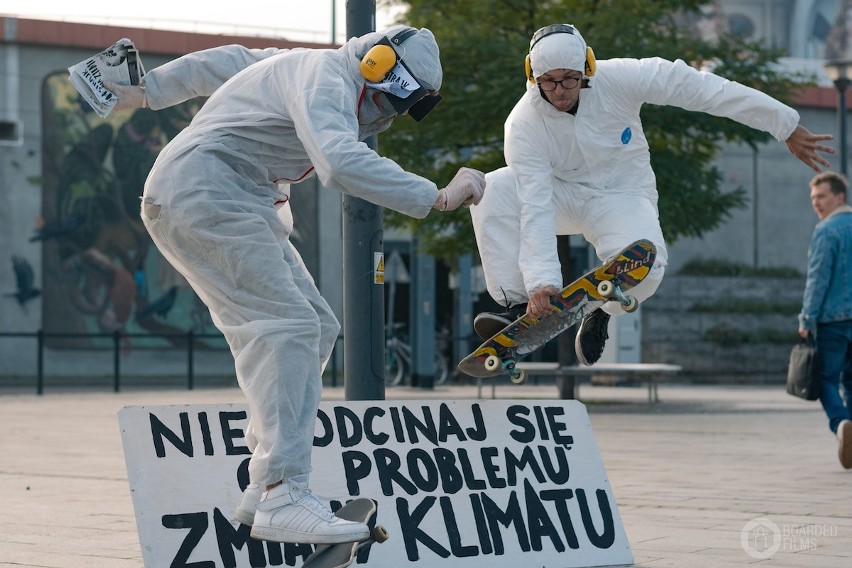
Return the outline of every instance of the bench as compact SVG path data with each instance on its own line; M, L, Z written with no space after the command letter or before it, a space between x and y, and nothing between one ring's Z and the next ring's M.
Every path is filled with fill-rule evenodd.
M585 366L568 366L560 367L558 363L552 362L518 362L517 368L524 370L528 378L535 375L552 375L556 377L560 398L565 399L579 399L579 385L583 377L590 377L592 384L604 379L614 380L619 379L629 382L645 382L648 386L648 401L654 403L659 402L658 385L664 376L676 375L682 371L682 367L678 365L651 363L600 363L589 367ZM492 398L495 398L496 380L492 380ZM481 398L481 379L478 379L478 397Z

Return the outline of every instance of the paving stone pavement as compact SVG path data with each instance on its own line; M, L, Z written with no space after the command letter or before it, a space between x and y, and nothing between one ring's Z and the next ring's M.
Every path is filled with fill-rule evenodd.
M691 568L768 567L845 568L852 565L852 473L841 468L837 458L837 448L818 403L810 403L788 396L781 386L736 386L662 385L660 404L649 404L645 388L584 386L581 390L637 566ZM43 396L0 388L0 567L51 567L134 568L143 566L116 413L126 405L245 402L236 388L130 389L117 393L100 390L49 390ZM444 386L429 390L406 387L388 389L386 399L476 399L476 386ZM558 396L553 384L515 386L506 384L496 387L497 398L553 399ZM783 535L779 549L774 553L742 542L752 528L773 526ZM343 400L343 388L325 388L325 400ZM481 392L490 398L490 387Z

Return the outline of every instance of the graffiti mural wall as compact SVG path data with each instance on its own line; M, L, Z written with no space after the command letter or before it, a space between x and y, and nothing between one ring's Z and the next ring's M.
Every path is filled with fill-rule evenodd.
M140 197L149 171L160 150L189 122L205 101L199 98L165 110L138 109L112 113L102 120L79 96L63 72L47 77L43 91L44 176L40 184L43 189L43 208L30 240L43 244L43 328L46 332L66 334L70 337L49 337L50 347L80 349L112 346L112 333L122 332L122 348L184 347L190 330L197 335L213 335L197 339L198 347L227 348L207 310L186 281L157 251L140 219ZM292 235L309 268L315 263L316 243L298 241L305 235ZM300 201L308 217L316 216L315 199L302 198L293 202L294 217L301 216L296 201Z

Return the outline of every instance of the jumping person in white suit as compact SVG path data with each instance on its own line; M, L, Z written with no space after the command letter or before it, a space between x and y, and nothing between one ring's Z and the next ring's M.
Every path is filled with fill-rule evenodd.
M582 234L603 262L637 239L649 239L657 246L657 257L650 274L631 292L640 302L652 295L661 281L667 261L667 251L658 217L656 182L639 114L643 103L674 106L730 118L745 125L768 132L787 145L792 154L816 171L829 165L817 152L834 153L831 148L818 144L832 135L814 135L800 125L797 111L756 90L691 67L679 60L674 62L658 58L596 60L577 28L567 24L556 24L539 29L532 38L526 63L527 89L505 122L505 167L485 175L488 189L480 204L470 209L489 294L508 311L478 314L473 327L481 337L488 338L525 313L538 318L549 312L549 298L563 287L555 235ZM613 301L585 317L576 336L577 359L588 366L597 361L604 348L610 316L624 313L619 303Z

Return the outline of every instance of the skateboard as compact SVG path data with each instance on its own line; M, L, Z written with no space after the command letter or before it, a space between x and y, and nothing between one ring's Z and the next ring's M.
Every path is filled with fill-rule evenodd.
M507 373L514 384L523 384L526 380L525 372L516 368L516 363L609 301L619 301L626 312L634 312L638 307L638 301L625 293L644 279L650 271L656 256L656 246L648 240L638 240L614 256L610 261L590 271L550 298L551 312L539 319L524 315L504 328L459 362L458 367L462 372L477 378L484 378Z
M303 568L344 568L352 564L358 551L375 543L383 543L390 537L383 526L374 524L373 518L376 513L376 503L370 499L358 498L351 501L335 512L335 516L347 520L371 524L371 534L366 540L331 544L319 544L303 563Z

